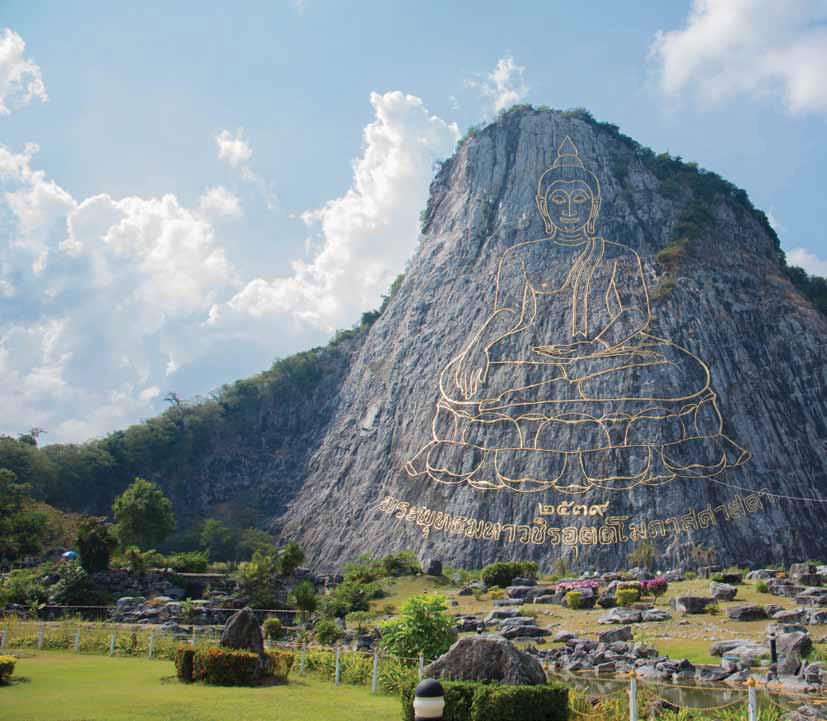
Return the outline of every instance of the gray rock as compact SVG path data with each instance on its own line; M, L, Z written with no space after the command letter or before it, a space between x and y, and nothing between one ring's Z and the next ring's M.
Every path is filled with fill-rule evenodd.
M710 584L710 593L713 599L717 601L732 601L736 596L738 590L736 586L724 583L720 583L713 581Z
M495 607L513 607L523 605L526 599L520 598L503 598L501 599L495 599L493 603Z
M535 586L537 585L535 580L527 577L518 576L513 579L512 584L514 586Z
M715 656L722 656L731 650L737 647L752 643L752 641L745 639L738 639L734 640L715 641L710 648L710 655Z
M670 605L675 611L688 614L702 614L706 612L706 607L714 602L714 599L710 597L703 597L686 595L673 598L670 601Z
M498 634L508 639L523 638L534 638L547 636L551 634L547 629L539 627L533 624L501 625Z
M506 639L488 634L464 637L455 642L448 651L425 668L425 676L436 679L491 681L509 684L537 685L546 683L546 675L538 658L519 649Z
M621 624L638 623L642 621L642 613L638 610L622 607L616 607L607 614L598 619L598 624Z
M555 604L555 595L540 595L532 599L532 603L537 604L544 605Z
M642 611L642 622L661 622L671 620L672 616L666 611L659 609L650 609Z
M525 599L528 594L533 590L532 586L517 586L515 585L506 587L505 592L510 599Z
M757 605L747 604L740 604L735 606L731 607L726 610L727 615L731 620L738 621L747 621L762 620L767 618L767 611L762 607Z
M719 682L731 675L732 671L726 669L719 666L713 666L699 665L695 667L695 679L700 682Z
M220 645L229 648L248 651L258 654L263 663L264 656L264 645L261 627L258 620L253 612L248 606L231 615L223 629L220 640Z
M519 611L514 608L495 608L485 617L484 621L486 625L494 624L506 619L519 617Z
M781 623L800 623L808 617L808 613L807 609L799 608L800 609L778 611L771 615L773 619Z
M553 640L556 642L560 642L564 643L577 638L576 634L565 630L561 630L556 633Z
M622 627L605 631L599 633L598 638L600 643L610 644L615 642L624 641L631 641L633 638L632 629L628 626L624 626Z

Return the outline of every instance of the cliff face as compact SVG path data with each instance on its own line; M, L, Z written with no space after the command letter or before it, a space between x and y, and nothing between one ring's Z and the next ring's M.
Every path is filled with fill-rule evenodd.
M768 225L733 188L694 171L683 176L611 129L560 112L514 111L468 140L434 179L421 243L399 291L353 354L349 367L326 407L325 424L296 473L295 498L273 525L301 542L318 568L331 568L359 554L409 549L456 564L477 566L497 559L535 559L546 565L563 556L580 567L617 565L644 543L674 563L702 549L714 548L718 562L786 560L817 556L827 550L823 527L827 505L771 496L827 497L827 322L785 279ZM592 218L581 239L570 239L553 228L581 212ZM551 167L540 190L553 223L548 227L537 208L538 179Z

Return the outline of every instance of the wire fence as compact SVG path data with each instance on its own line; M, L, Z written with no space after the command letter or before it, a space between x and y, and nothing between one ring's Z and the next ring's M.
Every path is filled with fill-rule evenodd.
M816 693L797 692L773 683L750 678L745 683L726 686L697 683L673 683L640 678L634 673L608 678L580 673L576 679L557 676L544 666L549 677L572 686L569 708L573 716L594 721L638 721L645 709L655 701L672 708L678 707L694 718L694 714L719 715L724 712L738 711L738 717L756 721L788 713L803 705L827 708L827 688L822 686ZM221 628L194 626L186 635L166 633L154 626L82 621L76 617L55 621L35 621L8 617L0 621L0 655L14 651L57 650L80 654L174 660L177 647L188 645L204 648L219 645ZM265 646L294 654L294 674L311 674L329 680L337 686L345 684L370 688L371 692L397 694L406 686L424 678L425 656L401 657L382 652L377 648L369 651L352 649L341 645L333 646L267 641ZM766 716L761 708L780 712ZM587 687L578 686L578 681L587 681Z

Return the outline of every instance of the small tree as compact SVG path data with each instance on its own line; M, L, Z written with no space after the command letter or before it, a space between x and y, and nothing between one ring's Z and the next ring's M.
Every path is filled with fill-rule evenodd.
M272 555L266 555L256 551L251 561L241 563L233 577L237 584L242 595L246 597L251 605L258 608L272 608L276 603L275 585L278 572L278 563Z
M318 602L314 584L308 580L304 580L295 585L288 596L288 603L298 609L302 621L306 621L309 617L317 608Z
M281 575L286 576L292 575L304 560L304 550L296 543L290 540L281 551L279 558L279 568Z
M200 547L208 551L210 559L224 561L232 559L235 553L237 541L237 536L230 528L217 519L207 519L201 525L199 536Z
M114 502L113 511L117 524L117 532L120 543L124 546L135 544L144 548L161 543L171 533L176 524L171 502L157 486L137 476L134 481Z
M109 524L101 517L85 517L78 526L77 541L81 565L87 572L104 571L108 570L112 553L117 545L117 541Z
M456 636L452 618L445 613L448 607L444 596L437 594L424 594L410 597L402 607L400 616L383 623L381 627L383 649L396 656L416 657L421 651L427 659L433 659L447 651Z
M342 631L337 625L335 621L331 619L319 619L314 626L314 633L317 641L322 644L327 645L331 645L337 642L343 635Z
M651 569L654 564L656 556L656 549L654 545L651 541L645 541L641 543L632 551L627 556L627 562L633 565L647 569Z

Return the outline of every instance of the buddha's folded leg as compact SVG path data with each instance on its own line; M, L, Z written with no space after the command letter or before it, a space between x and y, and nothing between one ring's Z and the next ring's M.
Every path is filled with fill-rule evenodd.
M709 389L709 372L707 366L698 358L686 350L670 342L649 336L641 336L636 344L611 351L599 356L574 360L567 368L568 378L576 384L582 399L602 401L611 400L645 399L674 401L694 399Z

